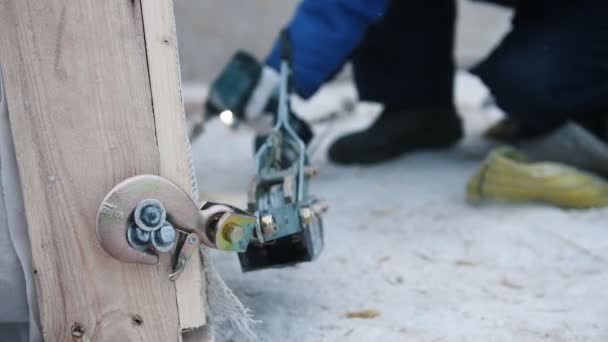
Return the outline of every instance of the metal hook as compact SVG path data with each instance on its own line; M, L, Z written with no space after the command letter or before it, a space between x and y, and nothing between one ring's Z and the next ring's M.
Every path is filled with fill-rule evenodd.
M98 211L96 233L102 248L114 258L123 262L153 265L159 262L158 252L168 252L173 249L180 233L187 235L177 254L177 260L170 276L171 280L177 278L196 249L201 243L207 247L230 251L241 252L245 251L257 224L257 217L231 206L209 202L200 207L182 190L170 181L156 175L141 175L127 179L116 186L107 194Z

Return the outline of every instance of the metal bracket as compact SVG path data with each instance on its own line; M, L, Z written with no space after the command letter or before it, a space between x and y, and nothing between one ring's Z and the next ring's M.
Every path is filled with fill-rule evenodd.
M259 217L259 223L255 232L256 243L252 244L245 253L240 253L239 257L243 271L248 271L273 267L282 267L301 262L314 260L320 253L323 247L323 226L321 217L327 206L309 194L309 179L316 174L316 170L310 166L305 144L291 125L289 117L289 103L291 44L286 30L281 35L281 54L279 99L277 121L269 136L256 153L256 175L250 184L248 195L248 209Z
M210 248L236 252L245 252L257 223L257 217L231 206L207 202L201 207L192 200L189 195L167 179L153 175L140 175L128 179L115 186L106 196L98 210L96 231L101 247L110 255L121 262L153 265L158 263L159 258L158 253L170 252L182 240L170 278L175 281L200 244Z

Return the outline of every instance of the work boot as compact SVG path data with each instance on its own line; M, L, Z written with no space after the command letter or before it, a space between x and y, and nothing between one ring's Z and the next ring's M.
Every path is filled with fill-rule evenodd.
M362 131L343 136L333 143L329 150L329 159L339 164L374 164L392 159L406 153L418 150L446 148L452 146L460 140L463 134L461 121L454 109L446 108L424 108L405 110L397 110L388 107L370 127Z

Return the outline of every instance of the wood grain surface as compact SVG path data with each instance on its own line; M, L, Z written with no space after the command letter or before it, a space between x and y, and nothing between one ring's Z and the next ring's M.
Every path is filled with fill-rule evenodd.
M189 191L191 187L187 161L183 111L179 89L179 69L169 0L157 1L145 0L143 9L138 0L44 0L0 0L0 63L2 67L26 210L44 341L177 341L181 317L189 328L204 322L201 295L202 277L197 264L184 275L194 283L180 283L176 284L168 280L169 261L166 257L156 266L126 264L113 259L100 248L95 236L95 219L98 207L105 195L115 184L130 176L147 173L164 175Z

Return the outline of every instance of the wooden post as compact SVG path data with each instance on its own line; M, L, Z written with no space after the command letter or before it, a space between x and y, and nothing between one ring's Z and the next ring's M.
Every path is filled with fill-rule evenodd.
M156 266L125 264L113 259L100 248L95 235L95 218L98 207L105 195L115 184L130 176L147 173L158 174L171 180L189 192L192 187L180 83L172 0L0 0L0 58L26 211L44 341L179 341L182 330L196 328L205 324L204 307L204 281L199 259L194 261L176 283L168 281L169 261L166 257Z

